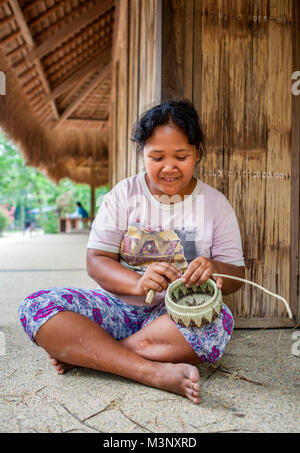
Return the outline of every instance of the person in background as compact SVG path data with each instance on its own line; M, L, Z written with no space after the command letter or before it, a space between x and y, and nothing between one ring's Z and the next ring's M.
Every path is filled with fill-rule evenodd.
M79 201L76 202L76 203L78 207L77 213L78 211L78 213L82 218L84 222L85 223L86 223L88 216L88 212L84 209Z
M33 230L33 226L31 221L27 221L25 222L24 235L25 239L31 239L32 232Z

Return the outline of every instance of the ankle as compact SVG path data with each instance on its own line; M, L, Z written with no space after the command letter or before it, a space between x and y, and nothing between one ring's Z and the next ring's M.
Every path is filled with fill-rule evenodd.
M139 381L140 382L144 383L144 384L153 386L154 383L157 383L157 379L159 375L159 364L158 362L154 362L146 359L143 363L139 365L137 373L137 377Z

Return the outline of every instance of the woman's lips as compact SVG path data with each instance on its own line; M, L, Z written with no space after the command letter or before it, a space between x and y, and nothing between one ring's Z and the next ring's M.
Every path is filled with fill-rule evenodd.
M175 181L179 178L178 177L175 177L171 178L161 178L162 180L168 183L170 183Z

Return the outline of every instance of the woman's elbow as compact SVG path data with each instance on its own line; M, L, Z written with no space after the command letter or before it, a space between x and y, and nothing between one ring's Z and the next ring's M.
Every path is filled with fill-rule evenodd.
M88 249L86 257L86 266L87 272L89 276L89 277L93 278L95 274L95 258L92 252Z

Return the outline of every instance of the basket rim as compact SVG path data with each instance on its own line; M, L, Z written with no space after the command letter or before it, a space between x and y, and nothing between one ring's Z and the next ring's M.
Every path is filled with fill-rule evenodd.
M201 316L205 316L205 315L207 312L207 310L213 310L218 311L214 308L216 307L210 307L203 313L194 313L188 312L188 311L183 313L183 312L178 311L172 307L167 307L174 316L174 314L177 316L185 317L189 316L190 317ZM222 307L222 301L220 300L219 299L216 303L221 307ZM187 307L190 308L194 308L192 307Z
M184 286L184 284L181 280L181 277L170 284L167 291L166 297L166 301L169 306L174 306L174 309L180 307L181 310L186 311L202 311L213 304L218 299L220 290L219 290L215 281L211 279L209 279L203 283L200 287L205 284L209 283L214 289L214 294L209 301L201 305L190 306L177 304L177 303L173 301L170 295L170 292L175 289L177 289L177 287ZM192 285L196 287L198 286L194 285Z

